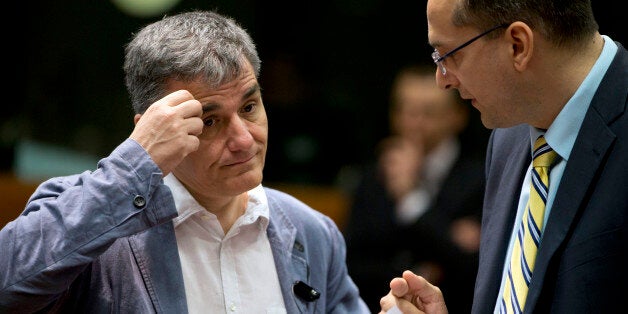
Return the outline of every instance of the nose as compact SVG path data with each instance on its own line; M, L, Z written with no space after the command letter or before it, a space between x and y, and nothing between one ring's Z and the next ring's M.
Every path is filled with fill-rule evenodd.
M456 88L458 86L458 82L457 78L455 74L448 70L445 75L437 68L436 71L435 75L436 83L439 88L447 90L452 88Z
M232 151L245 150L249 149L254 143L254 140L246 120L236 115L230 122L227 131L227 145L228 149Z

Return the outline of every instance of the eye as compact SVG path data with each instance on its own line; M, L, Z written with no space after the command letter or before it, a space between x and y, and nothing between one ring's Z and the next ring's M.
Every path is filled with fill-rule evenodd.
M204 125L209 127L213 125L214 125L215 121L215 119L210 117L211 118L206 118L204 121L203 119Z
M245 105L242 109L242 111L246 113L250 113L250 112L254 111L255 107L255 104L249 104Z

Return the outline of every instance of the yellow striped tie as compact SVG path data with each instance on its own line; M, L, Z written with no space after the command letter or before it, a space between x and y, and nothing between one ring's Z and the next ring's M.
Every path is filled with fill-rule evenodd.
M542 135L535 142L533 157L533 168L531 174L530 194L527 209L524 214L518 229L517 238L514 244L500 307L500 313L522 313L523 311L533 270L535 265L537 250L540 243L549 183L549 171L557 155L546 142Z

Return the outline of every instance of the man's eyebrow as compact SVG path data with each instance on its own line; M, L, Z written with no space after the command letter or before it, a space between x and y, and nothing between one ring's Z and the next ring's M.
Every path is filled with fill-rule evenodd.
M259 84L254 84L256 85L251 86L244 94L242 98L242 100L246 100L246 98L248 98L259 91L260 89L260 88Z
M243 94L242 99L243 100L245 100L256 93L260 90L260 88L259 84L255 84L255 85L251 87ZM221 105L214 103L207 103L202 105L203 114L204 113L218 109Z
M219 105L214 103L207 103L202 105L202 109L203 113L204 113L215 110L216 109L220 106Z

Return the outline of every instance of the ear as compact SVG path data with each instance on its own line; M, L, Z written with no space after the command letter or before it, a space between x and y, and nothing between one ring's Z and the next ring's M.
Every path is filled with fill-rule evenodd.
M523 22L518 21L511 24L506 31L505 35L510 42L512 49L512 55L513 65L517 71L522 71L526 69L531 61L534 50L534 34L531 28Z
M142 115L140 114L135 114L134 119L134 124L136 125L140 119Z

